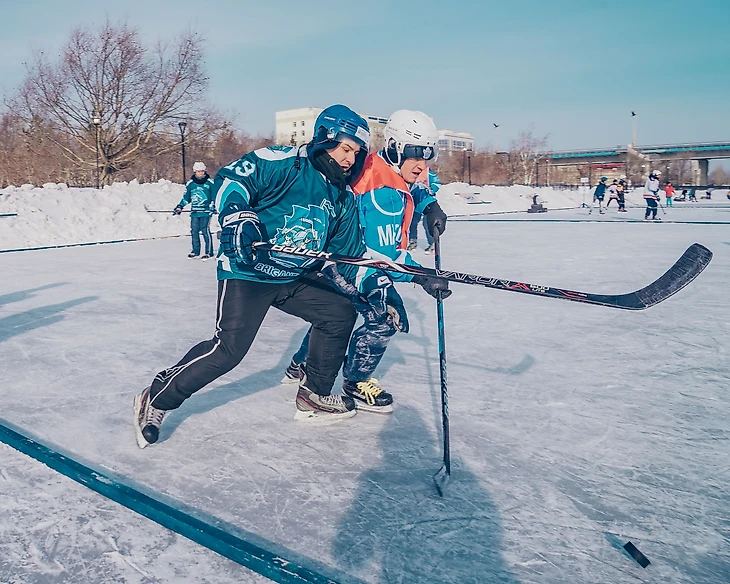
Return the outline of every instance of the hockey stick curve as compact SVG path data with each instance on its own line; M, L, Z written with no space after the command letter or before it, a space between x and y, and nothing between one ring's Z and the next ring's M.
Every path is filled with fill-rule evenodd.
M329 252L310 250L302 247L270 244L262 242L253 244L256 250L281 253L292 256L303 257L378 269L389 272L436 277L454 282L481 286L526 294L627 310L642 310L658 304L675 294L690 283L707 267L713 256L712 251L697 242L688 247L683 254L663 275L643 288L629 293L612 295L595 294L459 272L408 265L387 260L351 257Z

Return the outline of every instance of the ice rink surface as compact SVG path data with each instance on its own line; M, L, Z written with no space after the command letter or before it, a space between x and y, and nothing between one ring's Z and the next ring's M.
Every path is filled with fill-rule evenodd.
M438 352L434 301L419 288L399 284L411 321L411 333L395 337L377 374L396 401L393 415L361 414L331 427L314 427L293 421L295 388L278 383L306 328L305 323L272 308L248 356L237 368L197 394L166 418L158 445L138 450L132 428L132 400L158 370L174 364L191 346L213 334L216 288L214 262L187 261L189 239L178 239L0 255L0 418L97 469L113 471L144 492L154 493L227 523L262 546L341 582L402 583L671 583L716 584L730 581L730 414L727 400L730 383L730 225L620 223L614 210L599 222L551 222L544 219L587 219L586 210L548 213L532 222L450 222L442 243L443 268L595 293L621 293L640 288L661 275L695 241L716 253L712 263L694 283L664 303L643 312L622 311L457 284L445 305L453 467L452 481L444 499L437 497L431 478L441 465ZM253 583L267 580L129 511L6 446L0 446L0 583ZM730 222L728 209L670 209L667 219ZM629 539L653 562L645 570L621 551ZM433 259L419 251L414 256L428 266ZM641 219L641 209L630 209L629 219Z

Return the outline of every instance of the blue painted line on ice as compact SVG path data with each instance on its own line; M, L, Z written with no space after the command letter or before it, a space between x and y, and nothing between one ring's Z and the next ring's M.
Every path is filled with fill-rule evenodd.
M5 253L31 251L77 247L111 244L130 242L155 240L181 237L185 237L185 235L172 235L170 236L164 236L140 238L135 238L115 240L81 243L44 246L23 248L19 248L4 250L0 250L0 253Z
M338 584L334 580L299 565L215 526L211 523L223 524L222 520L203 521L181 510L145 494L119 481L89 467L9 427L6 422L0 419L0 441L73 480L135 512L243 566L276 582L286 584Z

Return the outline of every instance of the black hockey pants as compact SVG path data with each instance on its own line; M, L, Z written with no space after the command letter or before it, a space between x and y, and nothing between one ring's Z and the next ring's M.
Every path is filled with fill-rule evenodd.
M653 199L649 199L645 199L647 206L645 213L645 219L647 219L652 215L651 219L655 219L657 216L657 200Z
M238 365L248 351L268 311L271 306L312 323L312 331L306 367L309 389L321 395L329 395L343 360L356 318L356 313L350 301L336 292L317 274L311 274L289 284L273 284L233 279L218 282L218 300L215 337L195 346L174 366L158 373L151 386L151 405L162 410L176 409L191 395Z

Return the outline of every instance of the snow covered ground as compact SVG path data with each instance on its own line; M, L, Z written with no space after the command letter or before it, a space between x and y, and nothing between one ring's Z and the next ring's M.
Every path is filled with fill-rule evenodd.
M127 239L169 237L189 234L189 221L187 215L173 216L170 212L180 200L184 190L184 186L162 179L157 183L116 183L99 190L88 188L70 188L63 184L49 183L38 188L31 185L13 186L0 190L0 250L15 249ZM590 203L591 197L586 188L580 191L562 191L547 187L536 188L516 185L511 187L470 186L463 183L454 183L443 186L439 192L440 204L449 215L454 216L524 211L531 206L533 193L539 193L546 207L553 209L579 206L584 202ZM629 204L643 204L641 188L627 196ZM217 221L211 221L211 229L218 229ZM15 216L2 217L5 213Z
M144 492L154 492L227 523L266 548L341 582L550 583L717 583L730 581L730 452L728 275L730 264L730 207L720 208L675 208L664 217L694 223L661 225L618 221L615 211L588 223L587 210L553 211L538 217L518 214L452 219L443 240L443 266L450 269L593 292L617 293L635 289L656 278L695 240L715 251L714 260L696 282L662 304L643 312L626 312L456 284L445 306L454 479L444 499L437 497L430 477L441 465L438 358L434 301L418 288L399 286L411 318L411 333L394 338L378 374L397 402L392 416L360 414L337 425L317 428L294 422L294 388L278 384L288 360L307 328L303 322L272 309L244 363L192 398L165 420L160 443L143 451L136 447L131 422L132 398L158 370L175 362L195 343L213 334L216 286L214 262L187 261L189 238L0 254L0 418L100 470L113 471ZM0 443L0 582L44 583L261 582L267 580L111 502ZM163 185L106 189L102 206L96 193L58 191L47 201L34 191L0 195L0 213L19 212L17 217L0 219L0 248L186 233L187 219L145 212L144 206L168 209L179 200L181 186ZM619 549L629 539L653 562L644 570ZM492 205L464 205L507 211L506 193L484 189ZM572 206L545 192L549 206ZM643 210L631 207L628 219L640 219ZM141 202L127 192L149 190ZM427 265L433 259L419 250L416 256ZM448 185L441 200L450 208ZM9 225L26 220L23 230Z

